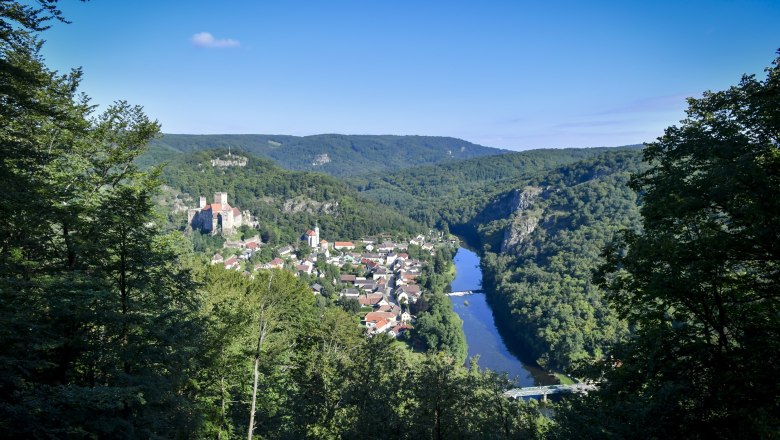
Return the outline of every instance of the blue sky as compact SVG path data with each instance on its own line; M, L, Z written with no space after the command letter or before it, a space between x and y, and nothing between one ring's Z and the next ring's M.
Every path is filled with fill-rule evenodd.
M306 135L323 133L440 135L458 137L488 146L519 150L532 148L613 146L651 141L684 117L685 98L736 84L743 73L762 75L780 47L780 1L455 1L200 1L94 0L87 3L65 0L60 5L71 24L56 24L45 35L44 56L51 67L64 71L81 65L86 73L81 89L102 106L120 98L141 106L170 133L252 133Z

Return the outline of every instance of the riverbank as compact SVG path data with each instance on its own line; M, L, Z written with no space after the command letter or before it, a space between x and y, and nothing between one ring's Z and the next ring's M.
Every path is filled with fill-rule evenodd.
M470 295L450 297L454 310L462 320L469 358L478 357L479 366L498 372L505 373L520 386L550 385L559 383L558 379L549 372L542 369L531 362L525 362L511 347L504 338L496 324L494 312L485 293L474 293ZM449 291L482 291L482 274L479 256L474 252L461 246L453 259L453 266L456 270L455 277L450 286Z

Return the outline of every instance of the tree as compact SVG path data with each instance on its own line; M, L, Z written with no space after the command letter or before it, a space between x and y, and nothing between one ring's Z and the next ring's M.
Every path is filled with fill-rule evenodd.
M301 241L298 246L298 250L297 248L296 253L297 258L302 260L307 258L311 255L312 251L312 247L306 242Z
M46 21L61 18L54 1L42 0L37 8L6 0L0 7L0 162L0 268L0 393L5 397L0 405L0 428L8 437L172 437L194 430L200 420L187 376L196 364L200 329L193 315L198 302L186 269L177 256L177 236L162 234L152 208L157 172L140 173L133 162L159 130L159 124L145 116L142 109L119 101L97 116L87 98L77 95L80 76L78 69L63 76L48 69L39 54L41 43L33 34L46 28Z
M422 342L429 351L438 352L444 352L462 364L466 359L467 351L465 336L462 329L462 319L453 311L451 301L443 294L434 294L429 296L431 305L429 311L419 314L415 328L415 337ZM416 302L421 302L421 298Z
M780 62L777 58L764 81L746 75L738 85L722 92L706 92L701 99L689 99L688 115L680 127L672 126L654 143L648 145L644 153L651 169L634 177L632 187L642 194L643 232L626 232L623 242L608 251L610 262L600 275L616 307L637 329L629 344L616 351L607 365L606 383L594 401L584 403L565 419L563 435L581 432L589 422L603 416L594 436L679 438L768 438L780 433L779 413L780 335L780 230L776 222L780 215L780 146Z
M339 299L337 303L342 309L348 313L355 315L360 313L361 307L359 302L357 299L344 297Z
M291 374L294 385L290 384L296 391L285 414L292 422L285 431L274 435L275 437L296 438L340 438L361 414L350 403L355 376L367 370L360 363L358 348L365 342L365 338L356 318L337 308L326 308L318 312L317 321L312 321L308 327L306 337L301 339L301 345L295 357L295 366Z
M368 339L360 348L356 356L360 361L362 368L355 368L352 388L348 394L353 400L352 404L361 412L346 438L365 438L366 433L378 426L383 426L383 438L403 438L407 422L404 418L404 410L409 397L407 388L404 383L408 366L402 350L394 344L394 339L383 333Z
M204 300L201 313L206 323L204 356L208 361L207 367L198 371L197 378L201 391L198 398L205 409L207 421L203 434L211 437L245 435L254 435L257 430L266 433L279 428L275 420L289 403L285 397L290 391L288 370L296 351L292 347L298 346L305 330L313 325L310 319L314 309L310 289L288 271L260 271L252 278L214 265L200 269L197 279L202 283Z

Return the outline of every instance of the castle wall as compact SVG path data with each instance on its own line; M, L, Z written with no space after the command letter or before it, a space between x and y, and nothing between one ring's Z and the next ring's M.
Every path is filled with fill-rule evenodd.
M234 226L234 220L232 210L228 210L221 213L222 225L223 234L229 234L233 232Z
M204 211L196 209L192 209L188 211L188 222L190 226L194 229L199 229L206 233L211 232L213 229L211 218L211 211L209 210Z
M188 210L188 224L194 229L199 229L206 233L210 232L213 236L217 231L221 231L223 235L231 234L244 223L241 213L235 214L232 207L228 204L226 192L216 192L214 195L214 201L208 210L201 209L206 206L206 197L200 197L199 203L201 207ZM219 205L223 208L217 212L212 210Z

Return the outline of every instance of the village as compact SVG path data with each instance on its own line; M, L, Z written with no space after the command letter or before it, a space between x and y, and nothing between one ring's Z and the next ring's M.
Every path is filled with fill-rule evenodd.
M222 251L213 255L211 265L222 265L225 269L240 271L247 277L260 270L289 270L308 281L314 295L336 296L340 303L355 303L354 307L363 317L361 321L367 333L373 335L385 333L393 337L400 337L413 327L415 318L410 311L423 293L419 280L428 263L424 260L435 256L437 247L454 245L441 232L431 230L427 235L421 234L404 241L396 240L389 236L366 237L353 241L329 241L321 238L319 225L304 232L299 242L273 248L273 260L257 264L255 256L266 246L258 235L242 239L232 239L241 221L227 217L223 220L220 209L229 214L239 209L229 207L225 193L217 193L214 198L221 203L209 205L201 198L200 207L190 211L190 227L204 229L211 234L222 233L226 238ZM246 212L244 222L251 221ZM219 228L224 220L227 227ZM208 217L209 221L197 220Z

